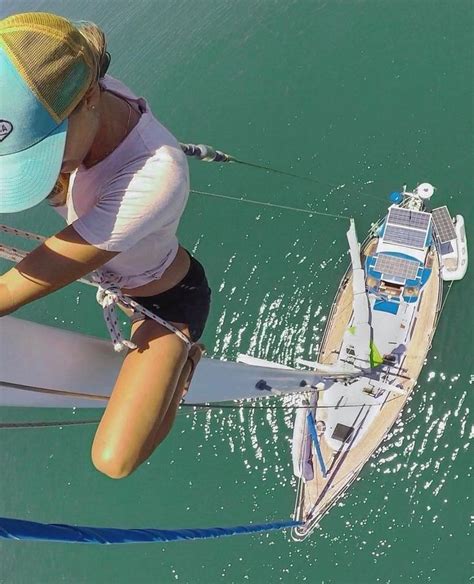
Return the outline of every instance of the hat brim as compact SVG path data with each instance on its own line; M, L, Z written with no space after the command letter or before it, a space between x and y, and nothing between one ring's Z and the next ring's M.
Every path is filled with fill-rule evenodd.
M52 132L42 140L33 146L22 151L0 157L0 213L10 213L19 212L30 208L38 204L50 194L59 176L63 158L66 140L68 123L67 118Z

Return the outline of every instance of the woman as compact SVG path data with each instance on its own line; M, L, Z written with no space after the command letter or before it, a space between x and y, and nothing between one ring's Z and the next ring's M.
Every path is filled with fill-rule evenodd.
M159 317L160 322L136 313L132 317L132 341L135 347L127 353L92 445L92 461L97 469L112 478L126 477L145 461L170 431L180 402L203 350L197 343L209 313L210 293L202 266L179 245L175 234L189 194L188 165L176 139L154 118L145 100L137 97L121 83L105 74L110 60L102 31L91 23L75 23L48 13L15 14L0 22L0 212L19 212L48 198L67 220L68 226L29 254L24 260L0 278L0 317L93 272L105 288L111 285Z

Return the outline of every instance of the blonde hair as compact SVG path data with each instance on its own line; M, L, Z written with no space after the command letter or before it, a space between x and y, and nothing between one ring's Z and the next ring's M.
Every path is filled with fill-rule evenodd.
M72 22L73 24L85 39L90 50L95 69L94 82L98 81L104 77L110 63L110 55L107 51L107 46L105 34L99 26L91 22L85 21Z
M62 206L66 203L69 186L70 174L60 173L60 174L53 189L46 199L51 206L56 207Z
M110 63L110 55L107 51L107 46L105 34L102 29L92 22L84 21L71 22L86 40L92 59L95 72L92 84L97 83L100 85L100 81L105 75ZM68 192L70 175L65 173L61 173L58 178L56 183L51 192L46 198L49 204L54 207L63 206L66 202Z

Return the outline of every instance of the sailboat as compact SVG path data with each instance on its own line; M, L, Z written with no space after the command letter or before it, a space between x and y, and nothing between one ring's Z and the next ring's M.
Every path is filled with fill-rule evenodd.
M348 489L389 432L414 388L431 345L442 307L443 297L443 282L461 279L466 272L468 260L464 220L459 214L453 221L446 206L429 211L429 203L435 188L429 183L422 183L412 192L393 192L387 215L373 227L363 244L359 246L353 221L347 234L352 264L343 277L331 310L316 362L305 364L321 374L331 372L338 380L321 391L307 394L295 422L292 453L294 470L298 483L294 517L303 523L292 530L293 539L300 541L308 537L324 516Z
M301 522L291 533L296 540L302 540L312 532L322 517L347 489L393 425L415 385L434 334L442 303L442 282L462 278L467 268L467 249L464 222L459 214L453 221L446 206L428 212L427 205L435 188L424 182L414 190L392 193L388 214L377 224L360 247L353 220L347 233L351 263L339 286L316 361L302 360L292 367L246 355L239 355L235 363L203 357L193 378L192 389L186 396L187 403L210 403L260 398L293 393L300 403L296 414L292 450L294 474L299 478L294 518ZM124 357L107 340L7 316L0 319L1 350L0 355L0 406L88 408L105 407ZM24 254L15 248L0 244L0 255L18 262ZM40 236L26 234L30 238L42 241ZM15 230L18 236L26 233Z

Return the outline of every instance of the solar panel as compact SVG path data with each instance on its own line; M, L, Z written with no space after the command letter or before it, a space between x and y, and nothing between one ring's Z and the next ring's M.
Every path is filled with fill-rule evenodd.
M426 238L426 231L421 231L421 230L395 226L391 225L387 225L383 237L383 242L403 245L409 247L423 249Z
M397 207L391 207L389 213L387 223L390 224L426 230L428 228L430 221L430 214L425 212L413 211L408 209Z
M443 206L432 211L433 219L438 236L441 243L445 243L450 241L456 239L456 234L449 211L448 210L447 206Z
M415 279L417 275L420 262L397 257L381 254L377 257L374 269L379 272L380 272L384 275L388 275L404 279L402 280L411 279Z
M383 238L384 242L401 245L414 248L423 249L428 231L430 226L431 218L430 213L415 211L409 209L397 207L392 207L389 211L387 222Z

